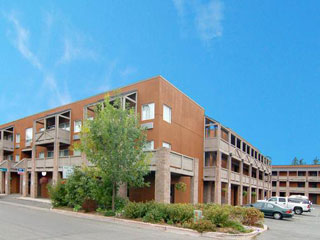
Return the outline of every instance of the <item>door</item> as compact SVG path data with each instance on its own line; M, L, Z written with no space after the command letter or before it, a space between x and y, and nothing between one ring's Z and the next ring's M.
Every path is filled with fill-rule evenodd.
M278 205L283 207L287 207L287 203L286 198L282 197L279 197L278 201Z

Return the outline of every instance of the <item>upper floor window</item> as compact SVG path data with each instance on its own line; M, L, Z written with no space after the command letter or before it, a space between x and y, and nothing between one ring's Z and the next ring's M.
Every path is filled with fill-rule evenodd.
M231 134L231 144L235 146L236 139L234 135Z
M20 134L16 134L16 143L19 144L20 142Z
M76 120L78 121L74 121L74 132L77 133L81 131L82 124L81 120Z
M166 142L163 142L162 146L166 148L172 149L171 148L171 144Z
M81 151L79 150L74 150L73 153L74 156L81 156Z
M54 156L54 152L52 151L48 151L47 154L48 159L49 158L53 158Z
M69 122L64 122L66 123L61 123L59 126L59 128L69 131L70 131L70 126Z
M59 153L59 157L65 157L69 156L69 150L67 149L63 149L65 150L60 150Z
M16 154L15 159L16 162L19 162L20 160L20 155L18 154Z
M145 146L144 149L144 150L148 151L146 150L154 150L154 141L148 141Z
M44 152L40 152L39 154L39 158L42 159L46 156L45 155Z
M165 105L163 105L163 120L169 123L171 123L171 108Z
M141 119L142 121L147 120L154 119L155 109L155 104L153 103L149 103L151 104L146 104L142 106L142 119Z
M33 129L32 128L28 128L27 130L26 128L26 143L28 143L32 142L33 134Z

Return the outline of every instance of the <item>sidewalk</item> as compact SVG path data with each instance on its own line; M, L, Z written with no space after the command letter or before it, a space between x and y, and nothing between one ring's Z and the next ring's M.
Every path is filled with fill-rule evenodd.
M20 204L33 207L37 207L46 209L50 209L52 206L49 199L40 199L36 198L36 199L25 197L21 197L21 195L8 195L0 194L0 205L2 201L5 202Z

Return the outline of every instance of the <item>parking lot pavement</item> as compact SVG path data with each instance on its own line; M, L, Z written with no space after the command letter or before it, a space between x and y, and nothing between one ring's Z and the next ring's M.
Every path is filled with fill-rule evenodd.
M265 218L265 224L269 226L269 230L257 237L257 240L302 240L300 239L309 240L320 240L320 206L313 206L315 209L310 213L303 213L303 215L296 215L291 219L281 220L277 220L270 218Z

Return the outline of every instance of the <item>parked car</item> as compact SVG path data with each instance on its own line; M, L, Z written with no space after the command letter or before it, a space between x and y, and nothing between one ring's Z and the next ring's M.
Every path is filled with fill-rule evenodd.
M285 218L292 218L294 214L290 208L286 208L282 207L270 202L261 200L255 203L245 205L245 207L253 207L258 209L265 214L263 215L266 216L272 217L277 220L279 220Z
M310 205L310 208L312 208L312 203L307 196L299 195L291 195L290 197L289 195L289 199L298 199L305 202L306 201L308 201Z
M308 200L303 200L294 198L282 197L272 197L268 199L268 202L272 202L277 205L282 207L289 208L294 211L295 214L300 215L304 212L311 212L311 208Z

